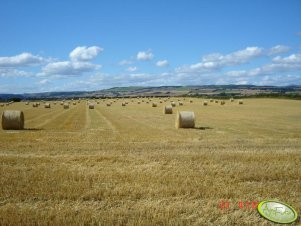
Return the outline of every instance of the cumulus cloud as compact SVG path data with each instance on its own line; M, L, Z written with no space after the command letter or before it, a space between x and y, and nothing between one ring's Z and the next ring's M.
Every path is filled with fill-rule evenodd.
M0 77L31 77L35 75L31 72L23 71L24 70L19 70L11 68L0 68Z
M184 66L177 69L178 72L207 72L217 70L227 66L232 66L239 65L247 63L251 60L258 57L263 55L263 49L258 47L248 47L245 49L241 50L225 55L223 55L219 53L215 53L207 55L202 58L201 62L187 66Z
M161 60L163 61L158 61L156 62L156 66L161 67L169 66L167 65L169 64L167 60Z
M70 61L63 61L59 62L55 62L47 64L46 66L42 68L42 73L39 73L38 76L57 75L79 76L87 72L90 72L101 67L101 65L98 65L87 62L82 62L74 61L76 62Z
M277 45L273 47L268 50L268 55L272 55L284 53L288 52L290 49L290 47L282 45Z
M297 64L301 64L301 54L293 54L287 57L282 57L278 56L274 58L273 59L272 61L276 63L282 63Z
M38 83L42 85L45 85L50 83L50 80L46 79L42 79L44 80L40 80Z
M69 55L69 56L72 61L88 61L94 59L99 53L103 51L103 49L97 46L85 47L87 46L83 46L81 47L76 47Z
M128 65L134 63L131 61L127 60L123 60L119 62L119 65Z
M43 62L43 58L39 56L33 55L30 53L25 52L15 56L7 57L0 57L0 67L20 67L31 66L35 66L40 64Z
M129 67L128 66L127 71L132 72L137 71L139 69L136 67Z
M151 50L147 50L149 51L142 51L138 52L137 57L136 56L137 60L144 61L148 61L152 59L153 58L153 54L152 54Z
M301 69L301 54L293 54L287 57L282 57L278 56L272 59L273 63L263 65L259 67L249 70L230 71L225 74L233 77L248 76L265 76L275 74L281 74L289 72L300 71Z

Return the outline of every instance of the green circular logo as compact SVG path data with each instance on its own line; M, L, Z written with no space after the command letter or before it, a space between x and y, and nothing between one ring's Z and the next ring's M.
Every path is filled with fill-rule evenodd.
M291 223L297 220L298 215L296 211L290 206L285 203L277 201L267 200L268 201L264 201L260 202L257 208L259 213L265 218L273 222L278 223Z

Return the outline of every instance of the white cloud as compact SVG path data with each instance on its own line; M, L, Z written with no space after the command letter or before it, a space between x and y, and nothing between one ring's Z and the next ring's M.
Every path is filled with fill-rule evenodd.
M34 73L21 70L19 70L11 68L0 68L0 77L30 77L34 76Z
M87 62L82 62L74 61L76 62L70 61L63 61L59 62L55 62L47 64L46 66L42 68L42 73L39 73L38 76L58 75L62 75L79 76L87 72L90 72L95 70L101 67L101 65L98 65Z
M153 54L152 54L151 50L147 50L149 51L142 51L138 52L137 56L137 60L144 61L148 61L152 59L153 58Z
M0 57L0 67L20 67L31 66L35 66L40 64L43 62L43 58L39 56L32 55L31 53L26 53L26 52L15 56L9 57Z
M301 64L301 54L293 54L287 57L282 57L278 56L274 58L273 57L273 62L278 63L282 63L297 64Z
M44 80L40 80L38 83L42 85L49 84L50 82L51 81L47 79L42 79Z
M123 60L119 62L119 65L128 65L134 63L131 61L127 60Z
M169 66L167 65L169 64L167 60L161 60L163 61L158 61L156 62L156 66L161 67Z
M215 53L207 55L203 57L201 62L187 66L183 66L176 69L179 72L208 72L220 69L227 66L232 66L239 65L247 63L251 60L258 57L263 55L263 49L258 47L248 47L245 49L241 50L225 55L223 55L219 53Z
M127 71L132 72L134 72L138 70L138 68L136 67L129 67L128 66Z
M76 47L69 55L70 59L73 61L88 61L94 59L99 53L103 51L103 49L99 47L95 46L88 47L84 46L80 47Z
M284 53L288 52L290 49L290 47L282 45L277 45L273 47L268 50L268 55L272 55Z

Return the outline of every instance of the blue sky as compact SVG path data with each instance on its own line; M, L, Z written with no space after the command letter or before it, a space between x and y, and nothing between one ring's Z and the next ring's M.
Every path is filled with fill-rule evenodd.
M57 1L10 0L0 2L0 26L1 30L0 41L0 93L16 93L81 90L95 90L119 86L199 85L214 84L301 85L301 0L255 0L249 1L239 0L184 0L173 1L169 0L115 0Z

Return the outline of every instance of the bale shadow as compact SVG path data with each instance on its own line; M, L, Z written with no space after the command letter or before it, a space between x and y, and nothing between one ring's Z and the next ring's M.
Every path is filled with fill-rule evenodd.
M25 128L22 130L27 131L41 131L45 129L41 128Z
M212 127L205 127L201 126L199 127L195 127L194 129L202 130L213 129Z

